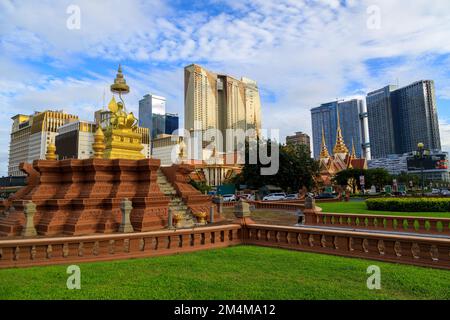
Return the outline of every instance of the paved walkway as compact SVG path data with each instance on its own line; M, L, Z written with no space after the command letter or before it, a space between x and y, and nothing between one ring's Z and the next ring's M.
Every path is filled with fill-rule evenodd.
M414 233L408 232L388 231L380 230L360 229L345 227L333 227L325 226L305 225L295 225L295 227L304 228L309 228L323 230L338 230L342 231L343 230L347 231L362 232L377 234L399 235L410 236L429 238L450 239L450 236L446 235L432 234Z

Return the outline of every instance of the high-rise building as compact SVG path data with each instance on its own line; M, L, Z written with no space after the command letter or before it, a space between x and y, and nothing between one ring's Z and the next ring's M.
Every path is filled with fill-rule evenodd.
M74 122L70 122L58 128L56 137L55 138L55 144L59 161L60 160L67 159L88 159L94 156L94 152L92 146L94 142L94 135L96 128L96 123L87 121L76 121Z
M45 159L45 155L47 151L47 146L50 141L54 141L58 128L67 123L78 120L77 116L68 114L61 111L45 111L43 112L37 112L32 115L26 115L18 114L12 118L13 122L11 135L9 159L8 171L8 175L13 176L21 176L25 175L18 169L21 162L32 162L39 159Z
M383 158L389 155L398 153L396 151L394 129L393 106L390 94L398 88L395 86L388 86L369 93L366 98L369 127L369 133L371 145L372 158Z
M261 105L258 86L256 82L247 78L242 78L241 81L227 75L213 73L205 69L198 65L193 64L185 67L185 129L204 132L209 129L220 130L224 138L223 147L226 148L226 129L241 129L245 131L251 129L255 130L255 136L259 136L261 127ZM203 137L208 140L211 137Z
M313 138L313 142L314 156L317 160L319 158L322 139L322 132L324 133L325 141L326 145L333 146L336 140L337 120L337 101L335 102L326 103L316 108L311 109L312 128Z
M300 132L296 132L295 135L286 137L286 144L295 144L308 146L306 147L310 150L311 150L310 143L310 137L306 133Z
M159 96L151 94L146 94L139 102L139 126L150 129L151 139L156 138L160 134L166 133L165 126L166 98Z
M165 113L165 134L173 135L171 134L175 133L173 132L179 129L179 118L178 114Z
M419 142L424 143L427 149L439 151L441 147L439 128L435 95L434 82L430 80L426 80L413 83L405 87L389 86L367 94L367 103L370 138L373 158L382 158L392 154L403 154L416 150Z
M435 93L434 81L419 81L399 89L392 93L392 99L395 106L394 113L397 144L398 148L397 153L404 153L411 152L417 149L417 144L421 142L425 144L425 148L437 151L441 149L441 145Z
M353 100L336 101L322 104L321 106L311 109L314 156L317 160L320 156L322 137L322 131L325 137L325 143L330 146L335 145L338 120L338 113L339 113L341 129L344 140L348 143L355 146L356 157L360 157L370 158L370 147L367 135L368 131L366 127L367 123L365 120L365 106L363 100L359 99L351 99Z

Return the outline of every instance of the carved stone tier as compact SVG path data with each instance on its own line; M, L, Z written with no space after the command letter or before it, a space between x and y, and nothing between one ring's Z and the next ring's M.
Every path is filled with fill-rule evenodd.
M126 198L132 201L131 221L135 231L147 231L164 228L167 224L169 198L165 197L160 190L156 180L160 161L153 159L131 160L117 159L113 160L101 159L90 159L86 160L39 160L34 162L32 170L26 167L25 173L35 175L33 183L19 190L10 200L3 203L3 211L0 211L0 236L19 236L26 223L24 207L31 200L36 206L36 213L34 217L34 222L38 235L52 236L61 234L76 235L117 232L121 221L120 202Z

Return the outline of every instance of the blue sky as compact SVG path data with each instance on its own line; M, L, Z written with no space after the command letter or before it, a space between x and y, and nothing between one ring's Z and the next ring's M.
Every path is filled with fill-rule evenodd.
M183 122L183 66L197 62L212 70L230 74L236 77L245 76L256 80L260 86L263 106L263 126L268 129L279 128L283 137L296 131L311 132L310 108L334 99L361 95L391 83L405 85L420 79L435 79L441 128L441 138L444 149L450 150L450 37L450 4L448 0L416 1L392 0L289 0L279 1L257 0L154 1L85 0L31 1L0 0L0 122L0 175L6 174L11 116L20 113L31 113L35 110L60 109L77 114L83 119L92 120L94 111L102 106L103 93L115 76L117 65L121 63L132 90L127 97L127 107L136 112L139 98L149 92L167 97L167 111L179 113ZM71 30L66 27L69 5L77 5L81 11L80 30ZM111 97L107 91L106 101Z

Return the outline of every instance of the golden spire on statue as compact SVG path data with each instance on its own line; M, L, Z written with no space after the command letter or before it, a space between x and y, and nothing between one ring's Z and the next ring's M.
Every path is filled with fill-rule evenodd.
M56 149L56 148L55 144L51 141L50 141L47 146L47 151L45 157L46 155L46 160L57 160Z
M109 123L105 132L105 148L103 157L106 159L129 159L138 160L146 157L141 152L143 148L141 134L136 132L138 120L137 119L132 112L127 113L125 107L125 103L122 96L130 92L130 88L127 84L122 71L122 67L119 65L118 71L113 83L110 87L112 94L118 94L120 101L116 102L114 95L111 99L108 108L111 114Z
M113 84L110 86L111 92L116 93L121 97L122 94L127 94L130 92L130 88L127 84L123 74L122 71L121 65L119 64L118 72L115 79Z
M98 128L95 133L94 138L94 144L92 145L94 152L94 158L97 159L103 159L104 156L105 146L104 140L105 138L103 131L100 124L97 124Z

